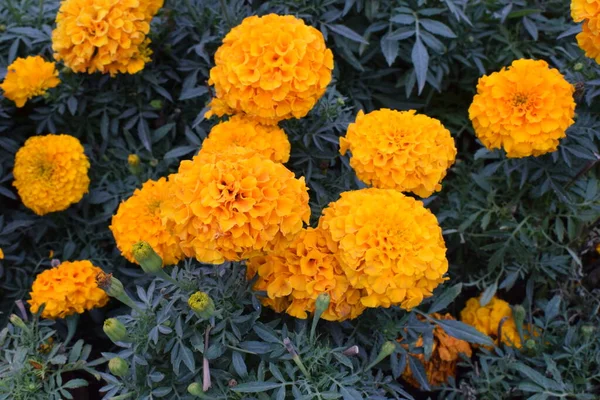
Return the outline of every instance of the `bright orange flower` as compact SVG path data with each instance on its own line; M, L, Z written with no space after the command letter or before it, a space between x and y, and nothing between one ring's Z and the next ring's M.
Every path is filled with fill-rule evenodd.
M59 85L60 81L54 62L47 62L40 56L30 56L26 58L17 58L13 63L8 66L6 75L0 87L4 92L5 97L15 102L16 107L23 107L27 100L37 96L44 95L48 89L53 88Z

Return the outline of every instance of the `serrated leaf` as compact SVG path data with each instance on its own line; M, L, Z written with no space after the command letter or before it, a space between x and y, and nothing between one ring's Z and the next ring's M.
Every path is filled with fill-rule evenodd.
M481 297L479 301L481 306L484 307L488 304L495 295L497 291L498 286L497 282L494 282L494 283L487 287L482 294Z
M471 343L482 344L482 345L493 346L493 341L487 336L483 334L473 327L458 321L450 320L435 320L437 325L441 327L447 334L455 338L467 341Z
M274 382L251 382L247 383L243 383L236 386L231 389L232 391L240 393L257 393L266 391L278 388L282 386L282 383Z
M356 32L349 28L343 25L338 24L335 24L326 26L334 32L355 42L367 45L369 42Z
M462 283L459 283L450 287L446 289L438 296L436 296L434 301L431 305L428 311L429 314L435 313L441 311L454 301L455 298L461 293L462 289Z
M86 380L82 379L72 379L65 383L62 387L63 388L70 389L88 386L88 382Z
M410 356L408 358L408 362L412 376L416 379L422 389L428 391L430 390L429 384L425 370L421 361L414 357Z
M428 52L421 40L418 36L412 48L411 58L414 68L416 75L418 86L418 93L420 94L425 86L426 80L429 64L429 56Z
M456 38L456 35L448 26L441 22L435 20L429 19L420 19L419 22L424 29L431 33L435 35L442 36L448 38Z
M247 367L245 362L242 356L239 352L233 352L232 355L232 362L234 369L239 376L243 378L247 377Z

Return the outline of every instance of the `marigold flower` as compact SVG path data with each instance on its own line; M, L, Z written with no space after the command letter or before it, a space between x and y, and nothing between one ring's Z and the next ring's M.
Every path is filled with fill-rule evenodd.
M580 22L586 19L594 18L600 14L600 2L596 0L571 0L571 15L575 23L576 22Z
M574 122L575 104L573 96L574 88L556 69L549 68L545 61L522 59L514 61L510 67L480 78L477 87L477 92L469 109L469 115L477 136L488 149L504 148L509 158L518 158L532 155L537 156L556 150L560 139L566 136L565 130Z
M179 247L178 241L171 230L162 224L161 215L161 208L168 196L170 190L170 184L164 176L157 181L150 180L143 184L142 189L136 189L131 197L121 203L109 227L113 234L118 248L126 259L135 264L139 264L133 255L132 250L133 245L141 241L148 242L152 248L163 260L165 265L177 264L183 257L183 253Z
M342 269L348 278L351 286L358 289L365 289L367 295L360 299L366 307L388 307L399 304L402 308L411 309L421 303L423 299L432 295L432 290L445 280L443 276L448 270L445 244L436 217L418 201L395 190L371 188L342 193L341 198L324 209L319 224L338 245L337 255Z
M17 58L13 63L8 66L6 75L0 87L4 92L5 97L15 102L16 107L23 107L28 99L45 94L48 89L53 88L59 85L60 81L54 62L47 62L40 56L29 56L25 58Z
M16 188L25 206L31 209L38 215L42 215L52 212L65 210L72 204L79 202L88 189L89 183L88 171L90 164L83 147L77 138L63 134L49 134L44 136L36 136L29 138L16 154L13 173L15 179L13 184Z
M293 173L283 166L261 156L250 150L232 146L224 153L199 154L191 161L183 161L177 174L172 176L172 194L161 210L164 220L174 231L186 256L194 256L201 262L219 264L226 260L238 261L270 251L291 241L301 230L304 222L308 222L310 215L309 200L304 178L296 179Z
M138 155L136 154L129 154L128 157L128 163L131 167L135 167L139 166L140 162L140 159Z
M3 260L5 256L2 248L0 248L0 260Z
M96 277L102 270L87 260L64 262L57 267L46 270L36 276L30 295L32 299L28 301L32 312L36 313L42 304L46 305L41 316L49 319L62 318L77 313L82 313L93 308L104 306L108 301L108 297L104 291L97 286Z
M220 100L207 116L215 113L219 116L229 108L236 113L244 113L260 119L262 123L275 123L283 119L304 117L313 107L325 91L330 81L333 67L333 56L331 50L327 49L321 32L293 16L270 14L262 17L252 16L244 19L240 25L232 29L225 37L215 56L215 67L211 68L209 84L214 85L216 90L216 97Z
M441 327L436 325L433 332L433 345L430 358L427 361L423 352L417 353L410 353L409 356L418 359L424 366L428 381L431 386L438 386L447 382L450 376L456 377L456 369L457 363L460 359L460 352L470 358L472 354L471 347L468 342L454 338L446 333ZM401 376L406 382L419 389L420 385L413 375L408 362L405 369ZM430 316L439 320L455 320L450 314L443 315L435 313ZM418 348L423 348L424 344L420 336L414 346ZM403 347L408 350L409 346L403 343ZM422 321L424 317L418 316Z
M288 314L301 319L307 319L307 313L314 313L316 300L321 293L327 293L330 297L329 306L323 313L321 317L331 321L340 321L356 318L366 309L359 299L364 295L363 291L351 287L336 258L337 246L321 228L309 228L303 230L289 246L279 251L249 259L247 265L247 275L250 280L257 272L258 278L253 289L266 291L268 299L264 299L263 304L280 311L285 304L285 309ZM273 302L278 299L284 299L279 302Z
M255 120L244 115L235 115L227 121L220 123L213 127L208 137L202 144L201 153L220 152L225 152L230 146L238 146L254 150L259 154L275 162L284 163L288 161L291 147L287 136L283 130L276 125L262 125Z
M163 0L66 0L62 2L56 18L57 27L52 34L52 45L55 52L54 57L76 72L95 72L110 73L113 77L117 72L133 74L140 71L149 60L151 52L148 47L150 40L146 38L150 28L150 20L163 4Z
M502 337L501 341L506 344L519 348L521 347L521 341L512 312L510 305L505 301L494 296L486 306L481 306L480 302L478 298L472 298L467 301L465 308L461 311L460 316L461 321L476 328L480 332L491 337L498 345L498 333L500 322L504 319L501 329Z
M423 115L416 115L416 111L398 111L387 109L382 109L366 114L359 110L355 123L349 124L346 137L340 137L340 151L342 155L349 149L352 153L350 164L360 180L377 188L394 189L404 192L412 192L422 197L429 197L433 192L441 190L441 181L445 176L448 168L454 163L457 152L450 132L436 119Z

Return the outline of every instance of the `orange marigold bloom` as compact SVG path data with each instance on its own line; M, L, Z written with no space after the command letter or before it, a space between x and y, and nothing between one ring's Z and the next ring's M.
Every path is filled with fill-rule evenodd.
M0 87L4 92L5 97L15 102L16 107L23 107L27 100L37 96L44 95L48 89L56 87L60 82L54 62L47 62L40 56L30 56L26 58L17 58L13 63L8 66L6 75Z
M438 386L447 382L450 376L455 377L457 363L460 359L461 353L471 358L472 350L470 344L465 341L457 339L447 334L441 327L436 325L433 332L433 345L430 358L427 361L423 352L417 353L410 353L409 356L418 359L424 366L428 381L431 386ZM414 377L408 362L401 378L416 388L421 388L419 383ZM439 320L455 320L450 314L443 315L435 313L430 316ZM424 351L422 337L419 337L414 347L420 348ZM403 344L407 350L409 345ZM423 321L424 317L418 316Z
M183 254L173 233L162 224L161 215L161 206L167 197L170 190L170 184L164 176L157 181L150 180L144 183L141 189L136 189L131 197L121 203L116 213L113 217L110 227L118 247L124 257L131 262L138 264L132 253L132 247L136 242L144 241L150 244L152 248L163 260L164 265L173 265L183 258Z
M514 61L510 67L480 78L477 87L477 92L469 109L469 115L477 136L488 149L504 148L508 157L517 158L533 155L538 156L556 150L560 139L566 136L565 130L574 122L575 104L573 96L574 88L556 69L549 68L545 61L522 59Z
M284 163L289 160L291 146L286 134L281 128L276 125L262 125L255 120L244 115L236 115L231 117L228 121L222 122L213 127L208 137L202 144L201 153L225 152L230 146L238 146L253 150L257 153L275 162Z
M149 60L151 52L148 47L150 40L146 38L150 28L150 20L162 5L163 0L65 0L61 4L56 20L57 25L52 35L52 45L55 52L54 57L76 72L95 72L110 73L113 77L117 72L133 74L140 71Z
M5 257L4 253L2 248L0 248L0 260L3 260Z
M293 16L270 14L262 17L252 16L244 19L240 25L232 29L225 37L215 56L215 67L211 68L209 84L214 85L217 97L220 101L213 102L214 107L207 115L216 114L220 116L225 112L245 113L265 123L275 123L283 119L304 117L313 107L325 91L330 81L333 67L333 54L326 46L321 32Z
M13 173L15 179L13 184L16 188L25 206L31 209L38 215L42 215L52 212L65 210L72 204L79 202L88 189L90 181L88 175L90 164L88 159L84 153L84 149L78 139L72 136L63 134L50 134L43 136L36 136L29 138L16 154Z
M441 180L446 176L447 170L454 162L457 153L451 133L436 119L423 115L416 115L416 111L398 111L387 109L382 109L366 114L359 110L355 123L349 124L346 137L340 137L340 152L344 155L348 149L352 154L350 164L360 180L377 188L394 189L404 192L412 192L422 197L429 197L433 192L441 190Z
M505 301L494 296L486 306L481 306L478 298L472 298L467 301L465 308L461 311L460 316L461 321L476 328L480 332L491 337L498 345L498 330L501 320L505 319L501 329L502 337L501 341L506 344L519 348L521 347L521 341L512 312L510 305Z
M448 270L445 244L436 217L418 201L395 190L371 188L342 193L341 198L324 209L319 224L338 245L337 255L342 269L354 288L365 290L367 295L360 300L367 307L388 307L399 304L402 308L411 309L421 303L423 299L432 295L432 290L445 280L443 276Z
M263 299L263 304L271 307L280 312L284 309L288 314L301 319L306 319L309 313L315 313L315 302L319 294L328 293L331 299L328 309L323 313L322 318L332 321L340 321L356 318L366 309L360 301L364 291L351 287L336 258L337 246L321 228L309 228L303 230L287 248L262 256L254 257L248 260L247 267L247 274L249 279L259 274L253 289L266 291L267 297Z
M38 275L33 283L29 302L32 312L36 313L42 304L46 305L41 316L48 319L63 318L76 313L82 313L93 308L104 306L108 301L108 295L96 285L96 275L103 271L87 260L82 261L64 262L58 266L44 271Z
M219 264L226 260L238 261L270 251L291 241L301 230L304 222L308 222L310 216L309 199L304 178L296 179L293 173L283 166L261 156L250 150L231 146L226 152L200 154L191 161L183 161L177 174L172 176L172 195L161 209L165 222L172 225L181 247L186 256L194 256L201 262Z
M596 0L571 0L571 13L572 17L575 22L580 22L586 19L597 17L600 13L600 1Z

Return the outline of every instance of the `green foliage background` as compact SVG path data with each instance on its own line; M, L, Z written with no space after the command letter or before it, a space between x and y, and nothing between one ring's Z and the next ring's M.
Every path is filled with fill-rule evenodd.
M574 41L579 28L570 20L569 3L563 0L536 1L514 0L300 0L242 1L168 0L151 25L153 60L140 74L113 77L61 72L62 83L45 98L37 98L19 110L7 99L0 100L0 246L7 256L0 264L0 326L4 325L17 299L26 299L35 274L50 266L49 251L61 260L88 259L130 285L144 281L139 269L120 256L108 227L118 204L145 181L175 172L180 160L192 158L215 121L202 118L211 95L206 82L216 48L227 31L250 15L271 13L294 14L322 31L335 57L334 79L323 99L306 118L282 123L293 145L289 168L306 178L310 191L314 222L322 208L344 191L363 187L338 151L338 139L359 109L370 111L377 108L414 109L440 119L451 131L460 152L440 192L425 200L443 226L451 267L445 288L460 283L463 291L449 309L456 316L467 298L483 291L488 298L496 292L513 304L524 303L530 320L545 328L543 337L529 353L508 349L485 353L465 366L461 384L452 381L441 396L500 398L511 395L538 400L555 396L587 399L600 388L600 345L579 332L582 326L599 324L600 263L594 248L600 214L599 157L600 121L597 98L600 93L600 67L585 57ZM467 113L479 77L524 57L546 60L576 86L577 118L557 152L542 157L510 160L499 151L489 152L476 141ZM28 137L52 132L72 134L81 140L92 163L90 194L64 212L38 217L22 205L11 183L14 154ZM59 1L4 0L0 5L0 79L15 57L40 54L51 60L51 34ZM386 334L398 336L404 327L399 309L365 314L374 337L363 341L367 349L380 344ZM138 178L129 172L127 154L138 153L144 170ZM104 320L104 309L87 316L96 324ZM98 328L80 333L101 339Z

